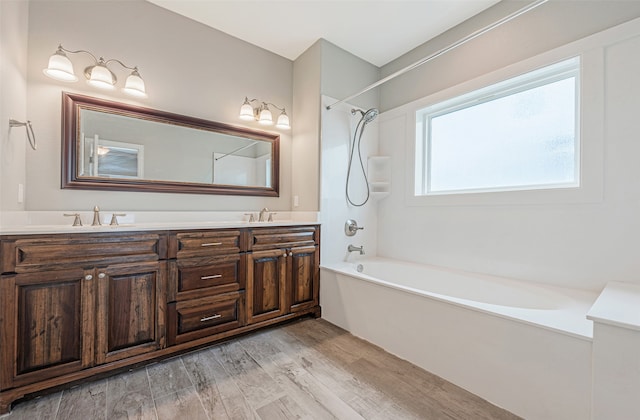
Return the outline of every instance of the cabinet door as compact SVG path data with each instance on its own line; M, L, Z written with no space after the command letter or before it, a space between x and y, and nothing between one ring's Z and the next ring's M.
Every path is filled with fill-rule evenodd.
M319 299L319 253L317 247L311 246L309 247L300 247L291 249L289 255L289 264L291 265L290 292L291 312L301 311L318 305Z
M52 271L44 273L22 274L1 277L0 290L0 324L1 338L0 353L2 370L0 385L2 389L36 382L82 369L91 366L93 361L94 317L93 305L94 299L94 283L92 274L81 269L74 270Z
M287 251L278 249L267 251L261 251L248 254L246 296L247 320L247 324L263 321L283 315L288 312L286 300L286 275Z
M98 290L97 309L96 362L101 364L152 351L164 347L165 331L166 287L166 262L155 262L153 263L116 265L96 269Z

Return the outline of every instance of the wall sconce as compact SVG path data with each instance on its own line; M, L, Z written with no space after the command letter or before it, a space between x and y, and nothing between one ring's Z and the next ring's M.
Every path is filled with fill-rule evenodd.
M243 105L241 106L239 118L246 121L254 120L263 125L273 125L273 119L272 114L269 108L269 105L281 111L281 114L279 115L275 126L281 129L290 129L290 124L288 115L286 114L285 107L281 108L272 103L267 103L254 98L250 100L246 96ZM259 102L258 106L254 108L251 104L251 102Z
M137 67L130 67L116 59L110 59L106 60L102 57L97 58L91 53L85 50L81 50L73 51L65 49L60 44L57 50L49 59L48 67L43 70L44 74L56 80L68 82L75 82L79 78L74 74L73 65L65 53L75 54L80 53L85 53L91 56L96 63L84 69L84 73L88 83L102 89L113 89L117 81L116 75L107 67L109 63L114 62L119 64L126 69L132 70L131 74L127 77L123 91L130 95L138 97L147 97L144 82L139 73Z

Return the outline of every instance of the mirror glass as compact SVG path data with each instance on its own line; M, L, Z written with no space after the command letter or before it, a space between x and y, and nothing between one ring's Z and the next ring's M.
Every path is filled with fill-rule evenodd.
M63 97L63 188L79 188L246 195L278 196L279 135L164 112L65 93Z

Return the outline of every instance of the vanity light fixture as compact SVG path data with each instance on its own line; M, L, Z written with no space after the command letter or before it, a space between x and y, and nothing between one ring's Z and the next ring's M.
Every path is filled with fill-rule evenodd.
M257 99L253 99L249 100L246 96L243 105L241 106L239 118L248 121L254 120L263 125L273 125L273 117L269 105L281 111L279 116L275 125L278 128L287 130L290 129L290 124L288 115L287 115L284 107L281 108L274 104L261 101ZM255 108L250 104L256 101L259 105Z
M114 89L117 79L115 74L108 68L108 64L114 62L119 64L124 68L132 71L125 81L124 92L130 95L138 97L147 97L144 82L140 75L137 67L130 67L126 65L121 61L116 59L110 59L106 60L102 57L96 58L96 56L85 50L78 50L74 51L68 50L59 45L57 50L49 59L48 67L43 70L44 74L56 80L68 82L76 82L78 79L74 72L73 65L66 53L72 54L83 53L90 55L93 59L95 64L89 66L84 69L84 73L88 83L102 89Z

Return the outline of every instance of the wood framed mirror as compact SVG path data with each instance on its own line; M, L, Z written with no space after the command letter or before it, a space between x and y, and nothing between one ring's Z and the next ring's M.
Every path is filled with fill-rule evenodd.
M279 196L279 135L172 113L63 92L62 99L62 188L177 193L264 196Z

